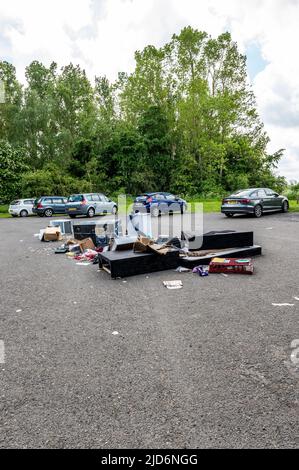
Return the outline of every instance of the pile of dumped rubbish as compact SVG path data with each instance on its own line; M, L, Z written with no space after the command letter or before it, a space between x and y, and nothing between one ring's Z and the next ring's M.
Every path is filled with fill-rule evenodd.
M218 231L205 233L181 231L180 237L176 236L172 237L160 235L156 238L152 237L150 218L141 214L131 216L127 219L125 234L123 234L121 219L116 218L109 220L83 221L55 220L51 221L50 226L40 231L39 237L42 242L59 241L64 242L55 250L55 254L64 254L68 257L73 259L79 264L98 264L100 269L107 272L113 279L173 269L178 272L192 272L206 278L210 273L233 274L253 274L254 270L252 256L260 255L263 251L260 245L254 245L254 232Z

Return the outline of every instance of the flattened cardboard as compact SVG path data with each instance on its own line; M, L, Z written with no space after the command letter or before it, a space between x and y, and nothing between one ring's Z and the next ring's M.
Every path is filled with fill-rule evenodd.
M151 239L150 239L146 237L139 235L137 240L135 241L133 249L135 253L143 253L148 251L148 246L154 243L153 242Z
M80 241L77 241L77 245L78 243L82 252L83 252L88 249L90 249L94 250L95 248L95 246L91 238L87 238Z
M163 245L155 243L153 243L155 242L147 237L146 237L139 235L137 240L135 241L134 246L134 252L136 253L140 253L153 252L160 255L164 255L168 253L173 249L165 244Z
M72 245L77 246L77 244L80 248L80 251L83 252L88 249L90 249L94 250L95 248L95 246L92 239L90 238L86 238L82 240L71 239L66 242L67 245L72 246Z

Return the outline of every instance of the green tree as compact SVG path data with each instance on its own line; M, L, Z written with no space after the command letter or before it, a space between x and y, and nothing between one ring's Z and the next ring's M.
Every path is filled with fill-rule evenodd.
M21 196L21 179L22 175L28 168L26 164L26 156L24 149L16 147L4 140L0 140L0 199L5 202L9 202L14 198Z
M13 143L23 143L24 134L22 131L22 125L20 121L20 113L22 105L22 98L23 94L22 87L16 77L16 70L14 66L6 61L0 61L0 82L2 83L4 91L4 102L0 102L0 139L5 139Z

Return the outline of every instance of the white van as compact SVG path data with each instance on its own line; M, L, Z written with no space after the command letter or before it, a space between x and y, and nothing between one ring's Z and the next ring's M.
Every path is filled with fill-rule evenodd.
M9 209L9 213L14 217L20 216L21 217L26 217L33 214L32 210L34 203L35 198L30 199L30 198L26 199L23 199L15 200L10 204Z

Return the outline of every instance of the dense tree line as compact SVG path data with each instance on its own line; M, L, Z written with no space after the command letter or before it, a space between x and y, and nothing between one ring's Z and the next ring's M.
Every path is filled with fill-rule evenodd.
M26 87L17 81L15 67L7 62L0 62L0 80L4 83L5 101L0 106L0 198L6 200L13 197L30 196L53 193L68 194L77 191L101 190L109 193L122 192L134 194L144 191L167 190L186 195L218 195L241 187L265 185L280 189L285 185L285 180L274 176L273 171L282 155L282 149L269 156L266 149L269 140L256 109L255 99L247 78L246 57L240 51L228 32L215 39L202 32L186 27L161 48L150 46L135 53L136 66L132 74L121 73L113 84L104 77L96 77L92 84L83 69L70 63L59 71L54 61L48 68L35 60L26 69Z

